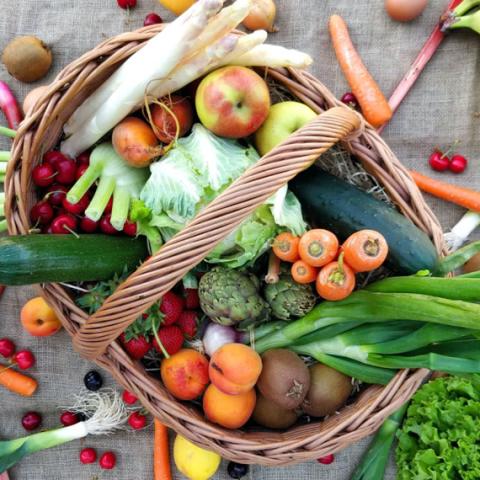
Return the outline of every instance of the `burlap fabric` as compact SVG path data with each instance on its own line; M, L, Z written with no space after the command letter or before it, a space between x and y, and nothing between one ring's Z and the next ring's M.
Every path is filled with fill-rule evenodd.
M479 37L467 32L455 32L443 45L383 135L397 154L409 166L429 173L426 160L434 146L445 146L459 139L461 152L472 160L468 173L449 180L480 189L480 60ZM280 32L271 36L269 41L309 52L316 59L312 71L338 96L348 89L334 58L326 26L329 15L340 12L348 22L355 41L367 64L386 93L391 92L428 36L447 1L433 0L421 19L406 25L394 23L385 14L382 0L278 0ZM0 0L0 50L16 35L36 34L52 47L55 61L51 72L45 82L50 81L61 68L104 39L129 29L139 28L147 12L156 11L167 20L171 17L153 0L139 0L139 7L128 14L118 8L115 0ZM45 429L59 425L59 405L69 405L71 397L82 385L82 377L92 366L72 351L69 337L63 332L51 338L37 340L24 333L19 325L19 309L26 301L36 295L33 288L10 288L0 302L0 337L8 336L14 339L19 347L31 348L37 354L38 364L32 372L41 384L37 394L32 399L23 399L0 389L0 437L11 438L23 434L20 423L21 415L30 409L43 413ZM11 477L16 480L84 480L96 478L123 480L144 480L152 478L151 455L152 434L151 427L141 432L124 432L108 438L88 439L31 456L11 471ZM285 469L270 469L252 467L248 478L257 480L310 479L347 480L366 446L366 440L338 454L334 463L326 467L313 462ZM78 452L84 446L92 446L101 451L112 449L118 454L119 464L113 472L100 471L98 465L84 466L79 463ZM462 216L462 210L433 199L429 199L446 230ZM21 100L30 87L13 81L2 66L0 78L9 82ZM215 479L228 478L225 464ZM393 466L385 477L392 480L395 476ZM0 149L8 149L8 142L0 139Z

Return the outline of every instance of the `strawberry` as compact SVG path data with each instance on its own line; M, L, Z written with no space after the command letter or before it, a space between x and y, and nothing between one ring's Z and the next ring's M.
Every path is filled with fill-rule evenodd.
M120 338L122 343L129 354L133 359L139 360L143 358L148 352L152 347L152 345L142 334L137 337L133 337L127 340L125 333L122 333Z
M182 332L180 328L176 325L170 325L162 327L158 330L158 336L163 346L169 355L172 355L178 352L182 347L184 341L184 337ZM159 353L163 353L162 350L158 344L156 339L153 339L153 346Z
M178 318L177 324L183 333L186 339L190 340L194 338L197 332L198 324L198 315L196 311L186 310L181 313L179 320Z
M170 291L165 294L162 299L159 309L164 315L162 325L167 326L174 324L180 316L184 308L184 301L181 297Z
M197 289L189 288L185 288L184 290L185 304L185 308L189 310L194 310L200 308L200 302L199 298L198 291Z

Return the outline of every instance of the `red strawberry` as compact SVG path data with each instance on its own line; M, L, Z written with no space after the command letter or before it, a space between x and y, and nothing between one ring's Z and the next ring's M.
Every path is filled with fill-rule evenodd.
M165 294L162 299L159 309L164 314L163 323L164 326L168 326L173 324L177 321L181 314L184 308L184 300L180 297L174 293L170 291Z
M121 336L121 341L129 354L133 358L139 360L143 358L148 352L152 348L152 344L148 341L147 341L145 337L141 335L136 338L133 338L127 341L124 332Z
M181 313L179 320L178 318L177 324L183 333L186 339L190 340L194 338L197 332L198 324L198 316L197 312L193 311L186 310Z
M198 291L197 289L189 288L185 288L184 290L185 302L185 308L190 310L194 310L200 308L200 302L199 298Z
M169 355L172 355L178 352L182 347L184 341L184 337L182 331L178 326L174 325L169 326L161 327L158 332L158 336L163 346ZM154 348L160 353L163 353L155 338L154 338L153 343Z

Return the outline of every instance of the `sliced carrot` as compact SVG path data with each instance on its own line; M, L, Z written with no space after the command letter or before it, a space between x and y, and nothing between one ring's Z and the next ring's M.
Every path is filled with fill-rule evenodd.
M343 252L339 257L339 261L332 262L322 268L319 273L316 282L317 293L326 300L333 301L341 300L349 296L355 288L356 282L355 273L347 264L343 262Z
M308 264L302 260L299 260L293 264L291 270L291 274L294 281L301 284L305 284L315 282L318 273L318 269Z
M307 232L301 237L298 250L301 259L305 262L314 267L320 267L325 265L332 261L337 256L339 245L337 237L330 231L322 229L314 229Z
M298 252L299 238L295 236L289 232L283 232L278 235L274 240L272 247L273 251L277 257L284 261L292 263L299 259Z
M417 185L421 190L446 201L456 204L470 210L480 212L480 191L458 186L445 182L431 178L416 171L409 171L412 177Z
M342 247L345 262L356 272L368 272L380 267L384 262L388 254L388 245L383 235L376 231L372 230L362 230L352 234L344 243Z
M171 480L172 478L170 464L170 455L169 446L168 429L158 419L154 419L154 451L153 455L154 473L154 480Z
M0 384L9 390L20 395L25 396L32 396L36 390L38 385L37 381L32 378L27 376L12 369L5 365L0 364Z
M350 37L346 23L339 15L333 15L330 19L329 24L329 28L335 52L341 68L350 86L360 105L365 119L373 126L377 128L390 120L393 114L388 102L378 85L367 69L355 48Z

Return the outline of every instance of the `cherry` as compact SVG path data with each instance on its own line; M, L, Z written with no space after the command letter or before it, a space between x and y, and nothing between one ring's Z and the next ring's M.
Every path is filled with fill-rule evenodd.
M65 160L66 160L70 159L62 153L58 151L52 151L45 153L45 154L43 158L43 162L50 165L51 166L55 169L56 169L58 163Z
M64 198L62 205L67 212L75 215L79 215L84 213L88 206L90 202L90 197L87 192L76 204L69 202L67 198Z
M110 198L105 208L104 213L107 214L112 212L113 202L113 197L110 197Z
M89 165L90 161L90 152L87 151L80 154L76 159L77 164L82 165L82 164L87 165Z
M35 357L30 350L23 350L16 352L12 359L13 363L17 364L21 370L26 370L33 367L36 361Z
M10 358L15 352L16 348L14 342L7 338L3 338L1 339L0 340L0 355L4 357L5 358Z
M55 172L52 166L49 164L44 163L36 166L32 172L32 178L35 185L39 187L47 187L51 185L54 181L55 177Z
M130 416L128 420L129 425L133 428L131 429L138 430L144 428L146 424L146 416L138 412L133 412Z
M467 167L468 163L468 161L464 156L455 154L451 159L448 167L451 172L458 174L463 173Z
M75 182L77 169L74 161L68 158L65 159L58 162L56 166L57 173L56 180L60 183L66 185L71 185Z
M101 468L104 469L110 470L114 468L116 464L116 457L114 453L109 451L110 452L105 452L101 457L99 463Z
M64 213L57 216L53 221L51 225L51 229L53 234L68 234L77 229L78 223L77 219L72 215L68 213Z
M32 411L27 413L22 417L22 425L24 429L28 431L32 431L36 429L41 425L42 419L41 415L36 412Z
M87 217L83 217L80 221L80 228L83 232L88 233L93 233L97 231L98 227L98 222L96 222L92 220Z
M322 464L327 465L333 463L335 458L333 454L328 454L330 455L327 455L318 459L317 461Z
M40 201L31 208L30 214L30 218L33 224L38 225L45 225L49 224L52 219L53 219L54 213L52 206L48 202L44 201Z
M55 206L59 206L62 204L63 200L66 196L68 190L65 186L55 183L48 188L45 198L51 205Z
M107 214L102 217L100 221L100 230L104 233L108 235L117 235L119 232L115 229L111 223L111 214Z
M126 390L125 390L122 395L122 398L125 404L126 403L128 405L132 405L136 403L138 400L138 398L132 393Z
M144 26L148 26L156 24L160 24L164 22L163 21L161 17L157 14L153 12L151 13L149 13L145 18L144 22Z
M80 420L77 414L69 411L66 411L61 414L60 419L61 423L65 426L70 426L75 424L79 422Z
M341 101L347 105L354 109L358 109L359 105L358 101L355 95L351 92L347 92L341 97Z
M126 10L130 8L135 8L137 3L137 0L117 0L117 3L119 7Z
M85 172L89 167L90 166L86 163L82 163L77 166L75 178L77 180L83 176Z
M133 237L135 237L137 233L137 226L135 222L126 221L124 225L123 232L127 235Z
M435 150L430 156L428 161L432 169L436 170L437 171L444 171L448 169L449 167L449 158L439 150Z
M92 448L85 448L80 451L80 462L83 464L90 464L95 463L97 459L97 455L96 451Z

